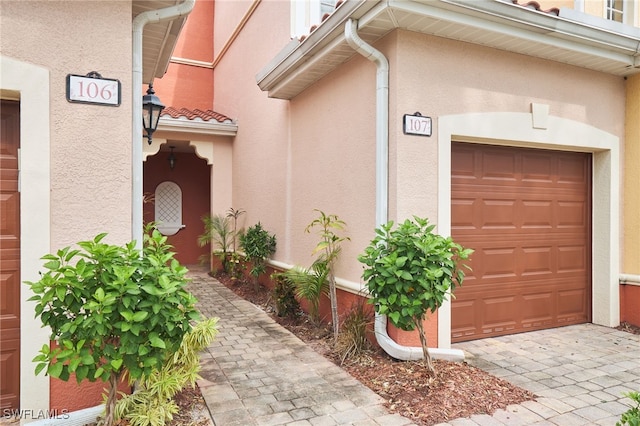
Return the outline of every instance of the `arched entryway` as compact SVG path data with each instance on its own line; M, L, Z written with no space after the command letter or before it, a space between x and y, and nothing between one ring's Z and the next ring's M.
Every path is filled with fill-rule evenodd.
M176 258L183 264L196 264L203 259L208 260L209 246L201 247L197 243L198 238L203 232L203 224L201 217L211 212L211 167L206 160L197 156L194 147L183 141L168 141L161 144L158 152L154 155L147 157L144 166L143 192L145 201L143 211L145 224L152 221L162 221L158 211L180 212L180 223L176 229L162 230L168 237L168 242L173 246L176 253ZM172 188L172 191L161 190L164 188Z

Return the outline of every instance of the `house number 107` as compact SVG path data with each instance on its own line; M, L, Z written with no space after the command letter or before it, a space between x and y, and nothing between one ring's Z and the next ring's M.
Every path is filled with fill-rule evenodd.
M432 121L431 117L427 117L423 116L419 113L412 114L414 115L406 114L403 117L403 130L404 134L427 136L431 136L432 132Z

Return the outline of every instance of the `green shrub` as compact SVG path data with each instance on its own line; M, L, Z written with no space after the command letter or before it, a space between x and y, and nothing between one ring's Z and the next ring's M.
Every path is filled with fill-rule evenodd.
M243 230L237 227L238 218L246 212L241 209L230 208L225 215L206 215L202 217L204 228L204 232L199 236L197 241L200 247L204 247L207 244L211 243L213 252L218 252L221 260L224 272L228 273L237 278L241 271L239 267L240 263L240 257L236 250L237 240L242 234Z
M44 256L46 271L38 282L27 282L35 295L28 300L36 301L35 314L51 331L50 338L56 345L44 345L35 359L37 375L44 370L48 375L67 381L74 372L78 382L100 380L109 382L109 393L107 397L105 424L109 426L114 423L113 411L117 397L116 389L118 382L126 372L131 380L147 377L162 366L168 356L178 350L185 334L191 329L190 321L200 318L195 306L195 299L185 288L187 270L174 259L166 238L155 229L148 227L145 235L142 254L135 247L135 242L120 246L103 243L106 234L100 234L90 241L78 242L79 249L65 248Z
M179 391L188 386L195 386L196 381L199 377L200 366L199 361L199 353L211 344L218 331L217 326L218 318L211 318L197 323L184 337L178 351L168 357L161 368L138 380L136 393L130 395L122 394L122 398L118 402L115 409L116 419L126 419L131 426L163 426L172 420L174 414L178 412L178 407L172 399Z
M616 426L622 426L626 425L631 426L640 426L640 392L631 391L623 395L631 399L633 403L627 411L623 413L620 419L616 424Z
M295 297L295 286L287 279L283 273L275 273L271 275L271 277L275 284L272 292L272 296L275 301L276 307L276 314L281 317L286 317L293 318L297 316L300 309L299 303Z
M459 262L468 259L472 251L454 243L451 239L433 233L434 225L429 225L428 220L414 217L414 221L408 219L393 230L393 221L376 229L376 237L358 258L365 266L363 277L369 290L377 312L388 316L394 326L407 331L418 328L425 362L431 374L435 374L428 351L426 339L422 324L428 311L433 313L442 305L448 292L453 290L456 285L461 285L464 278L464 272L459 266Z
M263 229L259 221L256 225L248 228L246 232L240 235L239 242L247 259L253 263L250 272L254 279L254 286L257 291L258 285L258 277L266 271L266 259L276 251L276 237Z

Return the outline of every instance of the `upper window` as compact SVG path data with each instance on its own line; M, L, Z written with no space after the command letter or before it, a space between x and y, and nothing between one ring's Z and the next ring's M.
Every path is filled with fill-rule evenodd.
M624 17L625 13L625 9L624 0L606 0L606 17L607 19L623 23L625 22Z
M328 13L332 13L335 8L336 0L291 0L291 33L292 37L300 37L309 34L311 27L320 23L324 14Z

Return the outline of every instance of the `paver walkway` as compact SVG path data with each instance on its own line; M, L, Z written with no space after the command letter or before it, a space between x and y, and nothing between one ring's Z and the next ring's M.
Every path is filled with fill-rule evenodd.
M199 309L207 316L219 316L219 335L201 358L203 380L198 383L216 426L285 425L384 425L395 426L414 425L407 418L387 413L382 404L382 399L338 367L317 353L255 306L239 297L205 272L193 267L189 275L193 280L189 288L199 300ZM442 425L460 426L525 425L559 425L563 426L614 425L624 411L629 400L622 398L622 393L633 390L640 391L640 337L605 327L586 324L474 341L453 345L466 352L468 362L537 394L538 400L510 406L493 414L453 420Z
M474 416L469 419L458 419L446 424L455 426L478 425L550 425L575 426L594 425L615 425L631 400L622 397L623 392L640 391L640 336L592 324L578 325L467 342L453 345L467 352L467 362L532 392L539 396L536 401L531 401L496 412L493 416Z
M241 298L202 271L193 268L189 274L193 280L188 289L199 299L199 310L208 317L220 317L219 334L201 358L203 380L198 383L216 426L285 425L413 425L410 421L398 415L389 414L383 406L381 398L327 359L317 353L255 306Z

